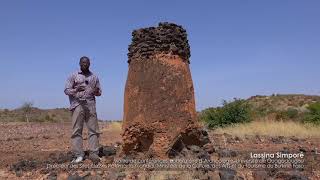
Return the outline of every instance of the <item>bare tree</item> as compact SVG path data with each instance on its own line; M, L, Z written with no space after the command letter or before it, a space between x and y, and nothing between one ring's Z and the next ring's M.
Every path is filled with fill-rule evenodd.
M29 115L32 109L33 105L33 103L31 102L26 102L22 105L21 109L23 110L25 116L25 120L29 123Z

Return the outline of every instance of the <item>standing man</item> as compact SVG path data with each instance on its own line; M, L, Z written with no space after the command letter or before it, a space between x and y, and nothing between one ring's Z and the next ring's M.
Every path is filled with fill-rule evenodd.
M80 64L80 70L72 74L67 80L64 90L65 94L69 96L70 104L70 109L72 113L72 127L73 129L71 137L73 153L77 156L72 162L74 163L78 163L82 162L84 158L83 143L82 132L84 123L86 123L88 129L89 143L89 159L94 163L100 162L100 159L98 155L99 143L99 132L97 116L96 111L96 105L95 96L100 96L102 91L100 85L98 77L92 73L89 69L90 65L90 59L85 56L80 58L79 66Z

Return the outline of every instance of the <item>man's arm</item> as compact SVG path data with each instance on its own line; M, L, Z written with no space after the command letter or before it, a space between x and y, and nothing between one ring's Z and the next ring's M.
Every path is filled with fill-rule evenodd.
M95 90L94 95L97 96L101 96L102 92L99 80L99 79L97 76Z
M75 96L77 92L77 89L74 88L74 77L72 74L67 80L65 86L64 93L69 96Z

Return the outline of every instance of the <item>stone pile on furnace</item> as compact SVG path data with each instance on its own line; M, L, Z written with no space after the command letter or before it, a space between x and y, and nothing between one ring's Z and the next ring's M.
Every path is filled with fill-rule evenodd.
M132 58L148 59L152 55L158 53L171 53L179 56L185 61L189 61L190 55L190 47L188 43L187 37L186 30L182 28L183 27L172 23L159 23L159 26L157 27L142 28L137 30L134 30L132 34L132 42L128 49L129 50L128 57L129 64Z

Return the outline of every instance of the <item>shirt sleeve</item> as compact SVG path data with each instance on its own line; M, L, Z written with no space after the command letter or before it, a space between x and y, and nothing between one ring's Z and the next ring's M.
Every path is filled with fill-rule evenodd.
M77 92L75 88L74 90L74 77L72 74L67 80L65 86L64 93L69 96L75 96Z

